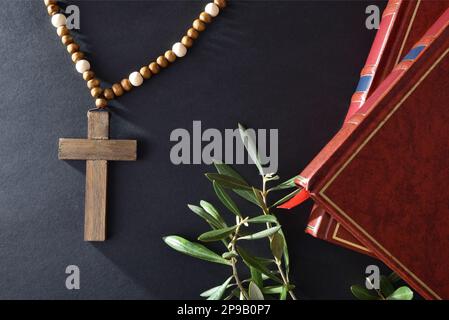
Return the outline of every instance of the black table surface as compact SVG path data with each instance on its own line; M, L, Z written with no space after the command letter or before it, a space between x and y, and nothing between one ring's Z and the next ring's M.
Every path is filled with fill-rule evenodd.
M170 160L170 133L178 127L192 131L192 122L200 119L203 128L234 129L239 121L254 129L279 129L279 175L287 179L298 173L326 143L340 127L376 31L365 28L365 8L372 3L383 9L386 2L343 1L233 1L200 38L184 58L143 85L112 104L111 137L124 139L135 138L139 141L138 162L110 162L108 194L108 240L103 243L83 242L85 161L60 161L57 157L58 138L63 137L86 137L86 111L93 106L91 97L55 32L42 1L1 1L0 13L0 284L0 299L196 299L201 291L218 284L230 273L226 267L193 259L169 249L162 241L164 235L179 234L191 239L207 230L206 225L185 207L187 203L197 203L202 199L217 203L210 183L202 174L213 169L206 165L174 165ZM102 81L111 84L162 53L177 41L203 7L205 1L70 1L81 9L81 28L75 35ZM313 203L309 202L293 210L278 213L289 244L291 259L291 277L300 297L306 299L352 299L349 287L355 283L363 283L366 265L375 264L385 271L389 271L377 260L310 237L303 232ZM81 290L67 290L65 268L69 265L78 265L81 272ZM253 183L259 183L256 171L251 165L240 165L236 168Z

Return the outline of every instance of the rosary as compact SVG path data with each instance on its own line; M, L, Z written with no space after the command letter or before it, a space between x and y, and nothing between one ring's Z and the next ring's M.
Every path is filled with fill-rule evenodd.
M177 59L185 56L188 49L192 46L193 42L219 12L226 7L226 0L214 0L206 5L204 9L180 41L175 43L172 48L147 65L142 67L137 71L132 72L129 76L114 84L109 88L101 88L100 80L96 78L89 62L71 35L66 25L66 17L61 11L56 0L44 0L47 10L51 18L51 23L56 29L59 37L69 53L77 71L81 73L95 102L96 108L88 111L88 139L75 139L63 138L59 139L58 157L62 160L86 160L85 216L84 241L104 241L106 237L106 217L107 161L134 161L137 157L137 140L115 140L109 139L109 113L106 109L108 102L142 85L144 81L159 73L162 69L167 67Z

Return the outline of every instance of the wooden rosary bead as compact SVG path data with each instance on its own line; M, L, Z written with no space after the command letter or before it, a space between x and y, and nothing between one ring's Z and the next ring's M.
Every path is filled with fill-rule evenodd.
M205 6L205 10L204 11L210 15L212 17L216 17L219 13L220 9L219 8L215 3L211 2L212 3L209 3Z
M45 7L46 6L52 5L57 3L57 0L44 0Z
M159 65L155 62L153 62L149 64L149 68L152 74L158 74L160 71L160 69Z
M207 23L208 23L212 22L212 18L209 14L205 12L201 12L199 16L199 18L202 22Z
M186 47L189 48L193 46L193 39L187 36L183 36L182 41L181 39L181 43Z
M67 50L69 54L74 54L74 53L79 51L80 47L79 45L75 43L72 43L67 46Z
M115 98L115 96L113 90L110 88L106 88L108 89L104 89L103 94L103 95L107 100L111 100Z
M84 59L85 55L83 52L79 51L76 52L71 55L72 62L76 63L81 60Z
M59 6L55 4L50 4L52 5L47 6L47 11L50 16L52 16L59 12Z
M167 60L171 63L172 63L176 60L176 56L172 50L167 50L164 55Z
M95 103L96 107L101 109L106 107L107 105L107 100L103 98L97 98L95 101Z
M132 86L137 87L142 85L144 80L142 76L139 72L135 71L136 72L133 72L129 75L128 79Z
M197 30L196 30L192 27L193 28L189 28L187 32L187 36L195 40L196 39L199 37L199 34Z
M214 0L214 3L221 9L225 8L227 4L226 1L227 0Z
M200 32L204 31L206 27L204 21L203 23L200 19L196 19L196 21L195 19L192 25L195 30Z
M89 61L88 61L84 59L82 60L77 61L75 66L77 71L82 74L86 71L90 70L90 66L91 68Z
M65 26L66 24L67 19L66 19L65 15L61 13L57 13L52 16L51 21L52 25L57 28L61 26Z
M172 50L177 57L184 57L186 55L187 51L187 49L181 42L177 42L172 46Z
M103 90L99 87L95 87L91 89L91 93L92 97L96 98L100 97L103 92Z
M120 85L122 84L116 83L114 85L113 83L112 89L115 96L119 97L123 95L124 94L124 90L122 86Z
M130 91L132 88L133 87L130 81L128 80L130 79L125 78L121 80L121 84L122 88L126 91Z
M83 73L83 79L86 81L88 81L94 78L95 75L93 71L87 71Z
M150 70L148 66L143 66L145 67L142 67L139 71L143 78L145 79L149 79L151 76L152 75Z
M166 68L167 67L169 63L167 59L166 60L165 56L159 56L156 60L157 64L162 68Z
M61 39L62 43L66 46L74 42L74 40L72 36L68 35L63 35Z
M65 26L61 26L57 28L57 33L59 37L62 37L66 35L69 35L70 33L69 29L64 25Z
M99 87L100 85L100 80L96 78L92 78L94 79L88 80L87 85L88 88L91 89L96 88L94 87Z

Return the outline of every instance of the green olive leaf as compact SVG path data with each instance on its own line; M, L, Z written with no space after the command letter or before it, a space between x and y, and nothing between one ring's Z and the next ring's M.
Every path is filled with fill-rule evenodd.
M280 261L282 258L282 257L284 250L284 239L282 235L278 233L275 233L270 243L270 247L273 255L276 259Z
M212 216L224 226L226 226L226 224L218 211L212 204L206 201L202 200L200 201L200 205L208 214Z
M230 166L226 164L220 162L214 161L214 165L218 173L224 175L232 177L236 179L243 184L249 185L241 175ZM246 200L251 202L254 204L258 205L257 199L255 197L252 191L253 190L233 189L234 192L238 195Z
M406 286L402 286L394 291L391 295L387 297L387 300L412 300L414 295L412 290Z
M238 240L255 240L263 238L268 237L276 233L281 227L279 224L278 226L272 227L249 235L238 238Z
M299 188L297 189L283 197L270 206L270 208L274 208L280 205L294 197L297 194L303 189Z
M210 295L207 299L208 300L220 300L223 296L225 292L228 287L230 282L233 278L232 276L231 276Z
M225 206L233 213L237 216L242 217L239 209L235 203L232 199L221 186L219 186L214 180L213 185L213 187L216 194L219 199L223 204Z
M254 163L258 169L260 174L260 175L264 176L264 171L262 167L260 157L257 150L256 144L254 140L255 137L252 137L250 133L244 126L239 123L238 126L241 139L247 151L250 158Z
M264 300L264 297L262 292L260 288L252 281L251 281L249 285L249 296L250 300Z
M387 297L391 295L395 290L394 286L393 285L389 279L386 276L382 275L381 274L380 281L380 290L383 296Z
M263 288L263 282L262 275L260 271L252 267L250 267L251 279L259 288Z
M263 199L262 192L259 190L253 187L252 189L256 200L257 200L258 206L264 210L262 211L266 214L270 213L269 212L268 208Z
M357 299L362 300L379 300L379 297L366 288L359 285L352 285L350 288L352 293Z
M209 231L202 234L198 237L198 240L205 242L218 241L224 239L225 239L235 231L237 226L230 226L232 227L228 227Z
M237 251L244 262L248 267L252 267L258 270L263 274L267 276L271 279L279 283L283 283L283 281L267 268L265 264L259 261L258 258L252 255L245 250L241 247L237 247Z
M201 207L189 204L188 203L188 208L196 214L205 220L212 226L215 228L219 228L217 229L224 227L224 225L218 220L213 216L208 213L202 208Z
M218 184L222 187L234 190L252 190L252 189L248 184L244 183L237 179L233 177L228 176L217 173L205 173L206 177L213 182L215 181Z
M286 286L282 286L282 290L280 294L280 300L285 300L287 299L288 289Z
M267 215L261 215L247 220L248 223L253 223L257 224L262 223L272 223L279 224L278 220L277 219L274 215L269 214Z
M295 182L295 181L301 176L297 175L283 182L276 186L269 189L268 188L268 192L280 190L292 188L297 186Z
M167 236L163 238L163 239L166 244L172 248L177 251L196 258L211 262L227 265L233 265L230 261L225 259L216 253L210 250L204 246L200 244L189 241L181 237L177 236Z

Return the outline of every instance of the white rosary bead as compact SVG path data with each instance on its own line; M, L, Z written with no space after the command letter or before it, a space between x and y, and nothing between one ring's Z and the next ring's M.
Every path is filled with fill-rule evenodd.
M179 57L183 57L185 56L187 52L187 48L180 42L176 42L172 47L172 50L178 58Z
M60 13L52 16L51 21L52 25L57 28L61 26L67 25L66 24L66 18L64 14L60 14Z
M142 75L138 72L132 72L129 76L129 80L132 85L136 87L142 85L144 79L143 79Z
M208 3L205 7L205 12L209 14L210 16L215 17L219 14L219 7L214 3Z
M86 71L90 70L90 63L86 60L79 60L76 64L76 70L80 73L82 74L83 73Z

